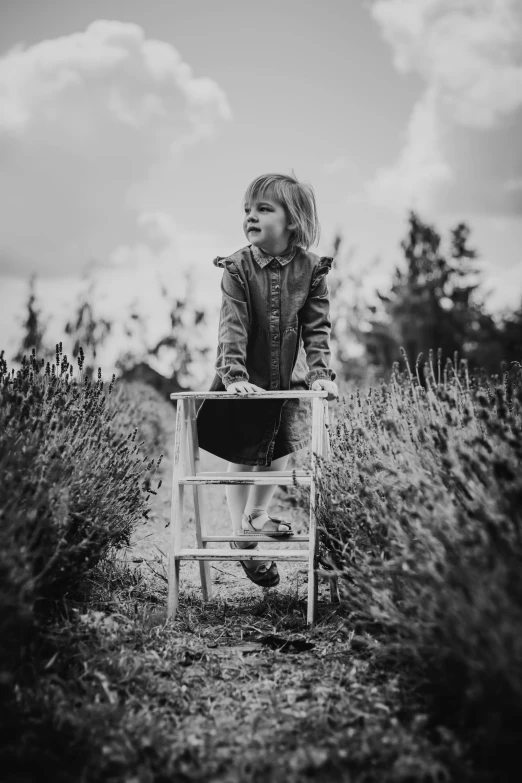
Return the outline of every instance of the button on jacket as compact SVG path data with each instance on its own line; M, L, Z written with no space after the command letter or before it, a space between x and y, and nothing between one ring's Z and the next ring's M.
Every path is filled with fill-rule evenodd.
M332 257L320 257L299 247L285 256L270 257L250 244L229 257L216 257L213 264L224 269L221 285L222 295L215 377L210 390L223 392L232 382L248 381L266 390L309 389L316 379L335 379L337 373L329 367L330 357L329 339L330 335L329 297L326 276L332 265ZM310 442L311 402L299 399L281 400L241 400L238 395L238 400L205 400L199 409L197 422L199 443L202 448L231 462L243 464L269 466L273 460L307 446Z

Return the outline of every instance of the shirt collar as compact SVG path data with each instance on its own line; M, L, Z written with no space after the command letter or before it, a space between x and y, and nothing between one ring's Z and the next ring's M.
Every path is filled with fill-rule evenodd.
M278 256L272 256L265 253L255 246L251 245L250 246L251 251L254 258L261 268L262 268L269 264L274 258L282 266L287 264L296 256L296 248L294 247L290 253Z

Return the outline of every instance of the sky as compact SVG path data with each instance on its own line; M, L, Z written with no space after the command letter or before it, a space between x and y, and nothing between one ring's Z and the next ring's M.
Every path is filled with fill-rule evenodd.
M402 257L399 243L406 233L408 211L413 208L444 235L461 220L471 227L471 244L477 248L489 309L498 313L521 304L522 292L522 1L506 0L264 0L263 4L224 0L0 0L0 342L8 355L17 348L30 275L36 273L36 292L47 320L50 344L64 339L63 326L79 294L92 281L97 313L122 323L131 309L141 312L147 337L117 331L99 362L108 373L119 351L136 349L145 338L151 343L168 330L168 314L159 286L180 297L188 286L195 301L208 309L212 342L220 303L220 272L211 262L216 255L226 256L247 243L242 231L242 196L251 179L266 172L293 173L314 186L323 234L314 252L327 256L339 231L354 271L365 270L367 291L384 290ZM155 368L167 372L167 355L158 357Z

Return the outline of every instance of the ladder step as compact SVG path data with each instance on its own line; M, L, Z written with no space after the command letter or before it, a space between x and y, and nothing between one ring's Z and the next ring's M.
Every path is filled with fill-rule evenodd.
M285 550L275 550L249 549L237 550L215 549L181 549L180 552L174 555L176 560L264 560L291 561L300 561L307 562L309 558L309 553L307 549Z
M202 536L202 542L236 542L255 541L268 542L276 544L281 543L308 542L310 537L307 535L297 535L297 534L287 538L275 538L267 536L236 535L235 535L220 536Z
M295 390L266 390L262 393L256 392L243 395L224 391L222 392L213 392L206 390L201 391L189 391L173 393L169 396L171 400L194 398L197 399L239 399L243 400L250 399L288 399L301 398L305 399L322 398L327 398L327 391Z
M199 472L194 475L187 475L179 478L179 483L184 485L205 484L241 484L270 485L274 484L281 485L292 485L294 482L294 475L297 483L304 485L310 485L312 479L311 472L302 470L295 470L293 471L265 471L229 472Z

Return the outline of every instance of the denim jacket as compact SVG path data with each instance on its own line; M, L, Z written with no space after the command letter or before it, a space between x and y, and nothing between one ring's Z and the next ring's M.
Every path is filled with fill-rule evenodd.
M267 390L284 390L293 388L300 379L309 388L316 379L336 379L336 372L329 368L330 356L329 340L331 327L329 312L329 295L326 276L332 265L332 257L320 257L299 247L287 256L272 257L267 255L251 244L228 256L215 258L213 264L224 269L221 285L222 301L219 324L217 357L215 369L225 388L240 380L249 381Z

